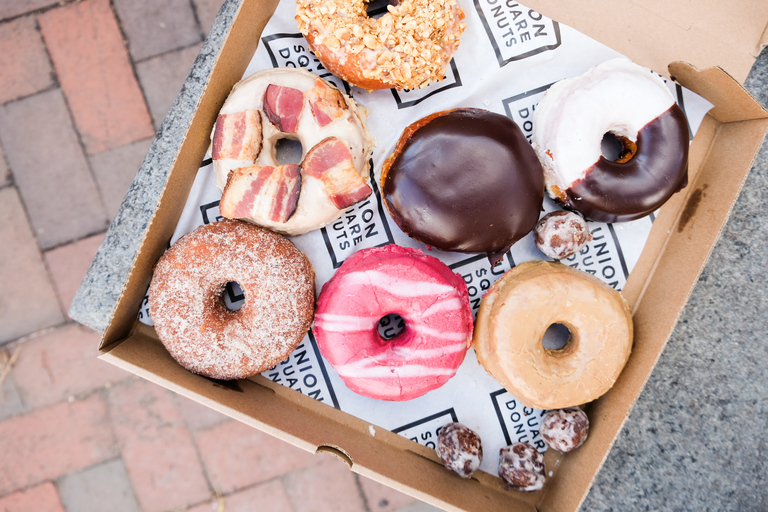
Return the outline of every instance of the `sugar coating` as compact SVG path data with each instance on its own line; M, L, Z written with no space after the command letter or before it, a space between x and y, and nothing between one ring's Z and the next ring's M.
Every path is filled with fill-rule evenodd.
M480 466L483 455L481 439L476 433L461 423L453 422L445 425L440 430L436 447L437 454L447 469L455 472L463 478L469 478Z
M288 240L272 232L244 222L225 219L219 222L202 226L178 240L157 262L149 291L149 311L159 338L173 357L189 371L218 379L239 379L258 374L285 359L300 342L310 327L314 310L314 272L307 258ZM238 282L246 299L240 310L232 311L225 306L222 295L228 282Z
M548 257L557 260L569 258L580 251L592 238L586 221L578 214L566 211L557 211L549 213L540 219L535 228L535 246Z
M561 452L569 452L579 447L587 439L589 430L589 421L585 412L577 407L567 408L548 411L542 418L542 425L540 433L543 439L548 446Z
M543 461L543 455L534 447L527 443L514 443L500 450L499 475L508 488L520 491L533 491L542 489L546 480L545 469Z

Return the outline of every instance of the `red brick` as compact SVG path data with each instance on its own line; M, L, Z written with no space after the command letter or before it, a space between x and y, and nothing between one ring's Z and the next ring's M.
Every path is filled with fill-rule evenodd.
M303 512L323 512L331 510L335 512L367 512L357 486L354 475L347 464L331 455L319 455L320 462L301 471L297 471L285 477L284 484L294 508Z
M210 32L212 25L223 3L223 0L193 0L193 1L199 22L204 33L207 34Z
M52 69L41 38L38 32L33 17L25 17L9 22L0 24L0 104L38 92L53 85L52 74Z
M104 238L104 234L100 234L48 251L43 255L47 265L63 311L68 311L73 298L100 245Z
M255 510L259 512L293 512L302 508L293 509L285 490L280 480L278 479L238 492L202 504L187 510L186 512L214 512L221 509L219 507L222 502L225 512L251 512Z
M150 136L154 133L147 108L132 69L117 22L107 0L85 0L47 11L39 16L40 26L60 82L66 96L87 152L94 153L121 146Z
M12 340L35 331L64 321L54 290L50 282L34 236L31 230L22 204L16 190L12 186L0 190L0 262L0 291L0 343ZM34 307L29 306L34 300Z
M86 400L69 403L62 403L2 422L0 428L0 496L8 493L113 458L116 454L116 447L109 423L106 404L101 396L96 395Z
M65 512L57 491L53 483L46 482L35 487L0 498L0 512L27 512L31 511L40 512Z
M373 480L360 476L359 481L371 512L394 512L398 509L405 506L418 501L417 499L389 487Z
M95 183L76 133L64 98L60 89L55 88L3 105L0 109L0 135L8 163L13 170L14 180L23 199L39 244L42 248L46 249L105 230L108 225L107 218Z
M111 415L114 428L128 473L140 506L144 512L149 512L175 509L206 500L211 495L189 431L184 424L170 392L148 381L136 380L128 386L113 388L110 398Z
M0 19L5 19L20 15L55 4L60 2L62 0L7 0L0 2Z
M141 60L194 44L201 40L201 32L195 20L193 9L189 0L114 0L114 5L128 40L130 52L134 60Z
M258 430L237 421L231 421L208 430L197 432L195 437L207 471L215 488L226 494L307 466L316 462L315 456Z
M180 410L182 416L187 426L193 431L209 429L230 420L229 417L195 401L180 395L176 395L175 398Z
M66 400L71 396L88 392L101 387L108 383L127 378L130 374L112 365L97 359L100 335L91 329L75 324L69 324L38 336L24 343L20 348L18 359L12 370L12 374L24 402L31 408L36 408L49 405Z

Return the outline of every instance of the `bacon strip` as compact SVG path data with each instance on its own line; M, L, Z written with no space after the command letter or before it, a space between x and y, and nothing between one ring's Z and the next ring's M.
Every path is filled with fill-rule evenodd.
M262 129L261 118L258 111L254 110L247 111L230 114L222 114L217 117L213 140L212 158L215 160L228 158L239 160L246 160L254 162L260 153L262 145Z
M277 167L263 166L256 166L236 169L230 172L219 206L220 212L226 218L252 219L257 220L261 219L277 222L286 222L295 212L301 187L301 177L299 165L289 164Z
M263 103L263 108L269 120L281 131L285 133L296 133L298 125L298 120L304 105L304 93L297 89L270 84L266 90Z
M316 178L322 181L331 200L337 208L344 209L370 196L372 192L371 188L360 175L355 168L352 156L345 143L335 137L328 137L310 149L301 165L306 175Z
M343 95L338 89L330 86L323 80L318 77L313 88L305 93L313 115L318 124L322 127L326 126L334 120L342 116L348 107Z

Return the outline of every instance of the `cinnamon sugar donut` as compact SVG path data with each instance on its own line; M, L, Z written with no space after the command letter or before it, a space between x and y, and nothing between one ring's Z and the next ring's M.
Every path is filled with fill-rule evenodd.
M366 11L369 0L297 0L296 20L300 31L306 38L318 58L329 71L355 85L370 90L393 88L400 89L413 89L426 86L431 81L442 81L448 64L459 45L461 34L465 28L464 13L455 0L403 0L387 6L387 13L377 19L368 17Z
M590 274L562 264L543 261L530 261L513 268L491 286L482 300L476 321L473 342L479 363L502 385L525 406L543 409L565 408L590 402L607 392L612 386L628 360L633 342L633 325L630 308L620 293ZM542 342L545 331L555 323L568 327L570 338L562 349L546 349Z
M149 310L158 336L172 356L188 370L208 377L227 380L245 378L267 370L286 358L300 342L309 329L314 311L314 272L308 259L291 242L277 234L248 223L228 219L202 226L177 241L157 262L149 289ZM239 310L229 310L221 297L229 282L239 283L246 300Z

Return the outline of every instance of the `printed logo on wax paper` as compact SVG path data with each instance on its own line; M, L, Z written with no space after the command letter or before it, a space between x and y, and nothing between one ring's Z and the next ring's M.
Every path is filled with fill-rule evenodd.
M507 446L515 442L524 442L533 445L541 452L546 451L546 445L540 436L540 428L542 417L545 411L526 407L505 390L505 388L490 394Z
M474 0L475 6L483 24L501 68L510 62L527 58L540 53L557 48L561 43L561 37L558 23L545 17L537 12L511 0Z
M392 430L394 432L431 449L435 449L439 430L448 423L459 421L458 420L453 407Z
M615 230L612 224L589 222L589 228L593 238L578 254L563 260L561 262L594 275L618 291L622 291L629 273L621 247L618 242Z
M451 59L446 74L441 82L431 82L423 88L417 89L405 89L399 92L395 89L390 89L393 95L399 110L417 105L428 98L444 91L459 87L462 85L461 79L454 59Z
M386 218L380 192L373 173L373 165L371 162L370 171L370 183L374 193L366 199L352 206L337 220L321 229L322 235L334 269L339 268L345 259L354 252L360 249L383 246L394 242L391 231Z
M533 127L533 116L536 106L544 94L552 84L549 84L502 100L506 115L518 125L529 142L531 142Z
M515 265L510 253L508 252L502 262L495 267L491 267L488 257L484 254L475 256L465 260L456 263L449 266L453 271L461 275L467 286L470 304L474 315L476 315L483 295L487 289L507 271L514 267Z
M261 375L277 383L295 390L318 401L326 403L339 410L339 405L313 335L311 330L300 344L288 358L269 370L265 371Z
M274 67L286 67L303 68L332 83L341 90L350 95L351 90L349 84L331 73L324 67L311 50L304 36L299 33L279 33L268 36L262 37L262 41L268 53Z

